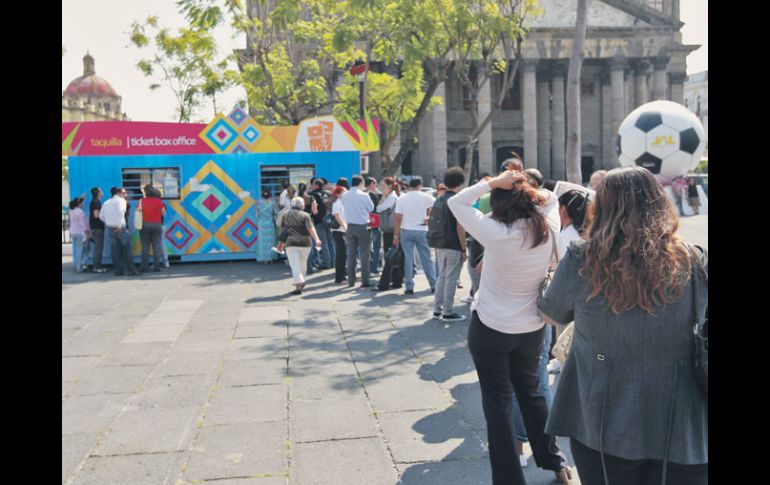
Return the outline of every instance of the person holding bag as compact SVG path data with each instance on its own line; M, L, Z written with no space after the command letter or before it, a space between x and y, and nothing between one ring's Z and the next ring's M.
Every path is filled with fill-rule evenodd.
M301 294L305 286L303 271L306 267L312 243L314 240L317 248L321 248L321 241L316 232L309 214L305 210L305 200L298 196L290 200L291 210L285 214L280 239L284 244L286 254L292 273L295 290L290 293L296 295Z
M708 302L707 273L702 254L677 236L678 216L662 187L648 170L638 166L610 170L598 189L586 242L572 242L538 305L543 316L562 324L574 320L573 338L546 427L546 433L571 438L571 449L582 485L616 485L648 483L675 485L706 485L708 481L708 401L698 381L693 323L704 320Z
M532 189L523 173L507 169L495 178L477 183L448 199L447 204L459 223L485 247L484 260L479 289L471 306L472 316L468 332L468 345L479 379L487 428L493 485L521 485L526 483L520 463L516 456L512 418L512 393L516 392L536 463L539 467L553 471L563 485L570 484L571 471L555 437L545 432L548 411L545 396L540 392L538 370L545 332L550 331L538 314L536 305L538 294L553 256L555 231L559 228L556 196L550 191ZM488 217L472 206L483 194L490 193L491 213Z
M399 185L393 177L384 177L381 182L381 187L382 197L379 204L377 205L376 210L380 217L380 230L382 231L383 245L386 251L385 263L377 286L372 289L372 291L386 291L390 289L397 289L402 287L404 277L403 268L403 263L398 264L399 261L403 261L403 251L401 248L400 260L396 252L389 252L393 242L395 225L394 220L395 207L397 200L401 193ZM392 254L390 258L386 257L388 253Z

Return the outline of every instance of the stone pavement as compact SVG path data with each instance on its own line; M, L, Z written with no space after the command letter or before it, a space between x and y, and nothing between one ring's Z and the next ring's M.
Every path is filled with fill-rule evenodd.
M468 321L448 323L431 320L432 300L424 275L416 276L416 294L408 297L397 291L375 294L367 290L334 285L331 270L311 275L304 296L291 296L290 270L283 263L264 265L248 262L175 265L167 272L117 278L110 274L74 274L70 256L62 257L62 484L259 484L367 484L490 484L491 480L479 386L466 343ZM556 483L552 473L537 469L531 456L525 474L530 485ZM458 299L467 295L469 284L465 273ZM560 441L569 457L568 442ZM457 306L466 315L468 306Z

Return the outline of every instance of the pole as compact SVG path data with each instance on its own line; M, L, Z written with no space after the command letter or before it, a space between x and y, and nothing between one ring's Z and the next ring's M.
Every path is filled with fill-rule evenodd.
M359 108L360 106L359 115L360 113L359 119L364 119L364 79L363 75L359 75Z

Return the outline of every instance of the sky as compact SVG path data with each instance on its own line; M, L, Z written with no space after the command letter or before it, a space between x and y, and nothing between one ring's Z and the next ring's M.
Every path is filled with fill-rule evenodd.
M149 91L149 85L163 80L143 76L136 68L137 61L151 54L129 46L128 32L133 21L143 21L149 15L158 15L160 25L175 28L185 25L184 18L176 10L175 0L62 0L62 45L66 50L62 60L62 93L71 81L83 74L83 57L88 51L94 57L96 74L109 82L122 98L122 109L132 121L178 121L175 114L176 102L172 90L164 86L154 91ZM683 44L702 46L687 57L687 73L691 74L708 69L708 0L680 0L680 16L685 25L681 30ZM243 39L233 39L229 28L224 26L213 33L223 53L246 47ZM245 99L245 91L241 88L233 88L217 98L219 110L227 112L240 100ZM215 115L210 102L191 119L195 122L208 122Z

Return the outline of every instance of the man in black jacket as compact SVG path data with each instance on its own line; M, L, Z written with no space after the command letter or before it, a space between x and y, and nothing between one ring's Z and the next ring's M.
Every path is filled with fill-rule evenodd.
M316 213L311 213L312 220L322 244L320 252L316 251L314 247L310 258L316 258L311 262L320 269L328 269L333 267L333 262L334 258L331 252L334 244L331 233L331 229L329 225L331 214L330 208L331 204L331 193L322 187L328 182L322 178L316 178L312 183L312 191L308 193L314 200L316 208Z

